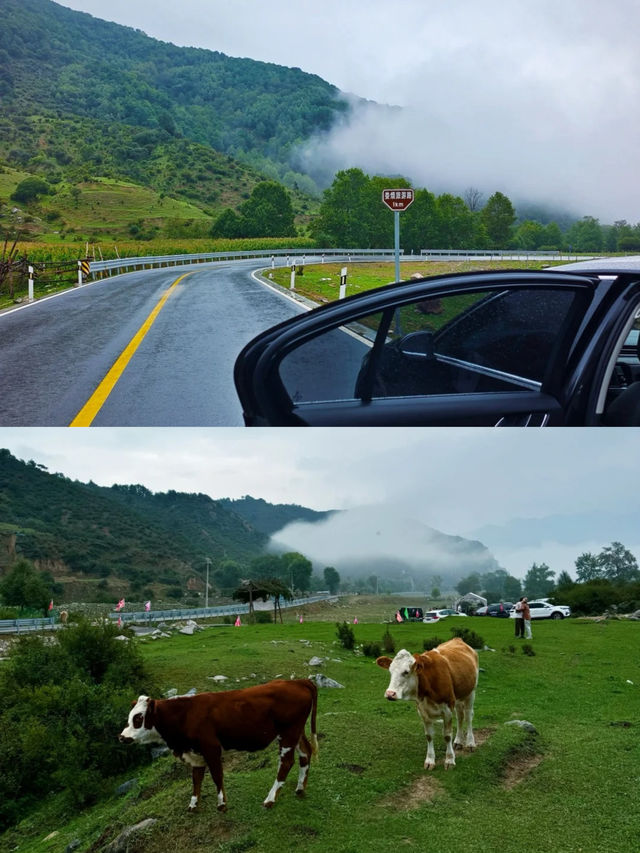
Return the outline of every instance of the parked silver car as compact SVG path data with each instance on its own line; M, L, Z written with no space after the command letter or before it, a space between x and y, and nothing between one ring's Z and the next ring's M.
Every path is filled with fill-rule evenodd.
M528 602L532 619L540 619L544 618L561 619L571 616L570 606L553 604L547 599L539 599ZM513 607L509 614L510 618L515 618L515 607Z

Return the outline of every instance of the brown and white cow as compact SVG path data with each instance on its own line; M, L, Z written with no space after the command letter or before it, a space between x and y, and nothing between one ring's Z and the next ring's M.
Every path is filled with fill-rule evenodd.
M169 699L154 699L141 695L134 704L125 727L118 738L125 743L165 743L179 759L192 767L193 794L189 806L190 811L194 811L198 803L205 771L208 766L217 790L217 809L225 812L227 804L223 782L222 751L231 749L251 752L264 749L276 739L279 746L279 761L276 779L263 803L266 808L273 806L298 753L300 766L296 794L303 797L306 788L311 757L317 750L316 718L317 706L317 687L310 679L272 681L262 685L242 689L177 697ZM311 714L311 739L305 736L305 724Z
M376 663L390 672L390 684L384 695L389 700L414 700L424 725L427 741L427 753L424 765L425 769L433 769L435 765L435 755L433 741L433 722L441 717L444 724L444 735L446 746L445 769L455 766L455 755L453 747L473 749L475 744L472 728L474 696L478 678L478 657L476 651L459 638L454 638L423 654L412 654L403 648L392 660L385 656L377 658ZM458 719L455 741L451 744L453 711ZM463 730L466 726L466 736L463 740Z

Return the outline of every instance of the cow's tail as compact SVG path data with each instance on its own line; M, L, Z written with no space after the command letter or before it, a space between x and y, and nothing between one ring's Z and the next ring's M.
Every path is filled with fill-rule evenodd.
M318 691L315 682L309 680L312 697L312 704L310 725L311 729L310 743L312 748L312 754L318 759L318 741L316 724L317 710L317 699Z

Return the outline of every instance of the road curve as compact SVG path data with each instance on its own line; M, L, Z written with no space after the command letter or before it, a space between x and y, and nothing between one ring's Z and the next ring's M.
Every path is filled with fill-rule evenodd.
M258 333L304 309L250 276L256 260L134 272L96 282L0 315L0 426L242 426L242 414L233 383L233 363L242 346Z

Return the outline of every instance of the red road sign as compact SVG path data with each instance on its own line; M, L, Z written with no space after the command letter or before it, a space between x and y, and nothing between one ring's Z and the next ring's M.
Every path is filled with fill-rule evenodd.
M393 211L401 211L406 209L414 200L414 193L413 189L402 188L400 189L385 189L382 193L382 202Z

